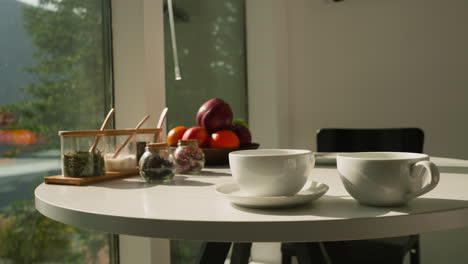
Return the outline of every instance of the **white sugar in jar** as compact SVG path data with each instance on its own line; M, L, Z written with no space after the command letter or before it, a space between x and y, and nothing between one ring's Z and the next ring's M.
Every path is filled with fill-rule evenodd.
M109 153L104 156L104 158L106 171L118 171L133 170L137 169L137 165L136 156L135 154L121 154L119 155L115 158L113 158L114 153Z

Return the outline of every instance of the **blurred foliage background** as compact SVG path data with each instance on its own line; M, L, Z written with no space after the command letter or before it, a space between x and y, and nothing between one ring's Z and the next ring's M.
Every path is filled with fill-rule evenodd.
M79 264L83 263L96 264L109 262L109 248L107 242L109 235L86 230L69 226L49 219L43 216L36 211L34 206L34 201L16 201L0 213L0 262L19 264L28 263L74 263Z
M24 99L14 103L0 106L0 110L14 114L16 121L4 128L5 130L16 129L27 129L33 131L39 136L41 149L59 148L60 144L57 132L61 130L90 129L98 129L105 113L112 107L112 89L109 84L110 80L110 65L107 60L110 56L110 49L106 39L107 20L103 20L103 13L109 1L99 0L40 0L41 6L25 5L21 8L24 28L34 44L34 57L36 64L24 69L35 80L21 89Z
M27 36L20 41L30 41L34 51L27 67L19 69L28 75L28 83L22 87L2 86L21 94L15 101L0 106L4 118L0 125L0 132L4 135L0 150L6 156L13 158L41 150L59 149L60 141L57 132L61 130L90 129L97 129L112 104L110 49L108 41L110 35L108 10L109 0L52 0L26 1L4 0L0 5L4 7L4 12L21 12L16 21L8 21L9 17L0 18L0 23L12 23L22 23L22 29L15 28L16 32L11 32L11 36L19 35L23 29ZM48 263L104 264L111 261L109 249L111 235L69 226L52 220L43 216L35 210L33 196L34 187L42 181L42 177L30 175L38 178L37 184L32 186L21 185L22 178L14 179L7 182L2 179L2 187L17 192L21 192L24 199L17 199L0 209L0 263L13 264ZM17 52L10 57L12 61L6 61L5 65L15 67L14 56L25 56L25 51L12 49L20 38L3 39L11 42L10 48L0 50L1 53ZM35 134L36 140L25 141L25 130ZM6 76L0 71L1 79L15 78L15 76ZM11 192L1 191L1 195L10 195ZM14 83L5 81L1 85Z

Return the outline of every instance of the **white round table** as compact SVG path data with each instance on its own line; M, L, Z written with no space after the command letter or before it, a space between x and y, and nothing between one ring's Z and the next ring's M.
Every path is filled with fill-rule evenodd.
M231 205L226 199L215 192L216 188L223 184L235 182L227 169L207 169L199 176L177 175L173 184L160 185L146 184L138 177L117 180L86 186L74 186L41 184L35 191L36 210L48 217L66 224L113 233L173 239L235 242L248 241L267 242L282 241L329 241L365 239L407 235L468 226L468 161L442 158L433 158L441 172L440 184L432 191L412 201L408 205L401 207L369 207L360 205L348 195L341 182L335 167L317 167L312 171L311 178L316 181L326 183L331 189L319 199L303 206L283 209L249 209Z

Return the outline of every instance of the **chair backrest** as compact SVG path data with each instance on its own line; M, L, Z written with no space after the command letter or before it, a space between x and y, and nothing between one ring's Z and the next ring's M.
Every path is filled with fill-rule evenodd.
M318 129L316 138L317 142L317 152L354 152L377 151L395 151L421 153L423 152L424 136L424 132L418 128L395 128L373 129L357 129L335 128Z

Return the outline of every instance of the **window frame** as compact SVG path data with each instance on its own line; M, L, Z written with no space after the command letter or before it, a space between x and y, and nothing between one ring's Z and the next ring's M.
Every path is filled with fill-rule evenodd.
M139 117L150 114L150 118L146 123L155 126L160 113L165 105L164 40L159 36L163 36L163 0L111 0L112 11L112 35L114 82L114 106L116 110L115 121L116 127L134 127ZM144 264L157 263L164 264L170 264L170 240L164 239L139 237L124 235L119 235L119 258L121 264L139 263Z
M131 127L135 125L135 116L141 116L148 112L152 117L148 123L155 124L157 117L165 105L164 39L163 5L163 0L112 0L112 13L114 68L114 86L115 106L118 111L116 121L117 127ZM289 55L287 51L288 43L287 20L287 0L250 1L246 0L245 6L247 63L248 107L248 118L252 135L266 148L288 147L289 121L288 88L289 79L288 68ZM140 263L144 264L155 263L161 264L170 263L170 244L168 239L146 238L120 235L120 260L122 264L133 263Z

